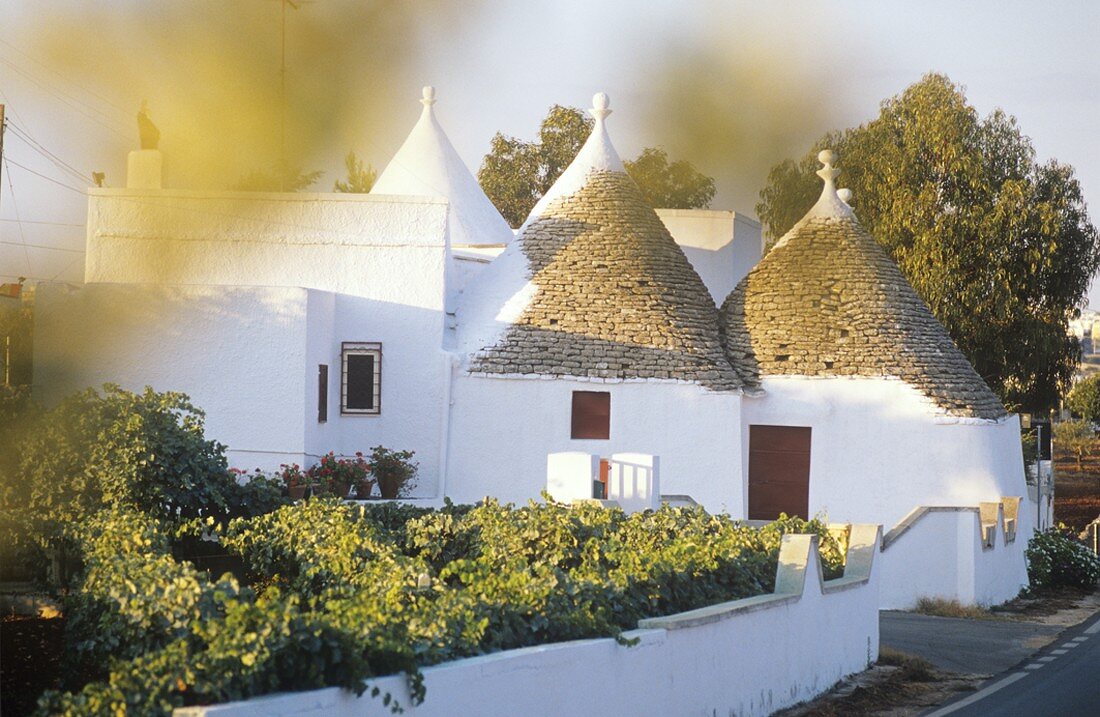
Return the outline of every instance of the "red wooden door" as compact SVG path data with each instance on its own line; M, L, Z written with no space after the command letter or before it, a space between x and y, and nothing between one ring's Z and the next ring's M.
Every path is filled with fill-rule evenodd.
M751 425L749 429L749 502L748 518L754 520L774 520L782 513L808 518L808 497L811 445L811 427Z

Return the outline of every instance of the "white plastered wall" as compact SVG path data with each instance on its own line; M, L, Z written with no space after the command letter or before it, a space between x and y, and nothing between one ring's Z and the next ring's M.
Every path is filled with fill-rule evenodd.
M760 223L746 216L727 210L681 209L655 209L657 214L707 287L715 303L720 306L727 296L758 262L763 254L763 241Z
M272 468L285 461L301 461L306 448L299 418L306 410L302 372L307 342L308 291L300 288L268 287L159 286L134 284L90 284L78 289L55 284L40 284L36 295L34 396L45 405L52 405L74 391L110 382L138 392L148 385L159 391L181 391L206 413L206 436L229 445L231 466Z
M739 421L741 397L737 394L712 392L690 383L646 381L603 382L542 378L504 378L465 374L456 366L452 400L450 456L448 462L447 495L457 502L476 500L488 495L515 502L536 498L545 487L547 454L568 451L583 451L607 457L614 453L645 453L660 457L662 494L687 494L713 512L727 511L736 516L743 513ZM572 391L606 391L611 393L610 440L572 440L571 435Z
M46 390L58 396L104 380L187 392L208 415L208 435L229 445L235 466L272 468L289 459L307 463L329 450L346 455L375 445L414 450L421 467L417 495L435 495L441 460L439 417L442 411L445 356L442 351L447 243L447 202L439 199L391 196L116 190L93 190L89 201L87 278L89 308L75 312L104 337L119 334L119 317L134 337L100 354L81 358L85 376L60 377ZM340 346L344 342L382 342L382 412L378 415L340 415ZM328 421L317 423L317 365L329 365ZM292 329L284 301L265 298L285 296L294 299ZM51 338L47 327L42 341L65 343L64 332ZM162 286L172 299L160 299L154 287ZM65 321L42 311L44 322ZM139 317L125 305L144 306ZM186 334L172 329L186 324Z
M812 514L823 510L832 522L877 522L889 529L918 505L975 506L982 501L999 501L1001 497L1026 495L1017 417L1011 416L998 422L976 422L936 415L934 404L902 380L875 378L828 378L770 377L763 379L764 396L745 398L742 408L745 488L747 493L749 426L756 424L812 427L809 507Z

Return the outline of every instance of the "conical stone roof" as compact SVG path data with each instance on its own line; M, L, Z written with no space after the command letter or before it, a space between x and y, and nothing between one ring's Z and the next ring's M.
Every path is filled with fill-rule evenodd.
M957 347L881 246L860 225L851 209L838 195L833 179L840 172L832 167L833 153L825 151L818 156L826 167L817 173L825 179L825 188L817 204L773 248L726 299L720 311L725 355L750 386L765 376L850 376L898 378L915 387L949 415L994 420L1006 415L1005 408Z
M575 160L535 208L514 243L497 261L515 261L527 284L497 313L510 319L501 332L472 355L469 368L474 373L568 376L613 380L664 379L695 382L713 390L737 390L742 384L724 356L719 336L717 311L706 287L624 169L605 131L604 120L609 113L605 94L594 98L596 127Z
M378 178L371 190L371 194L443 197L449 200L449 218L452 244L501 245L509 243L514 235L506 221L484 193L477 181L460 157L436 118L433 108L436 101L434 87L423 87L421 101L423 108L419 119L396 154Z

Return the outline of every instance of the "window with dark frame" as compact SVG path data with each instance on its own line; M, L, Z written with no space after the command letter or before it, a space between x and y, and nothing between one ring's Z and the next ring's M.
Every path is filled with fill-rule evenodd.
M341 360L341 413L352 415L375 415L380 413L380 382L382 350L382 343L368 342L343 342Z
M605 440L610 438L610 392L580 391L573 391L572 399L571 439L600 439Z
M328 408L328 365L322 364L318 364L318 422L323 423L327 422Z

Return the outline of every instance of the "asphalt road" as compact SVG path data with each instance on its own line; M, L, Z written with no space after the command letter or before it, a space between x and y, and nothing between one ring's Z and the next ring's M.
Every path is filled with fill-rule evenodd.
M936 617L903 612L883 611L880 615L880 644L924 658L940 669L967 674L996 675L1012 668L1050 641L1065 628L1041 624L1000 620L979 620ZM1100 704L1096 713L1100 716Z
M928 712L925 717L1049 717L1100 715L1100 614L1081 625L1068 629L1055 641L1006 673L993 678L976 692Z

